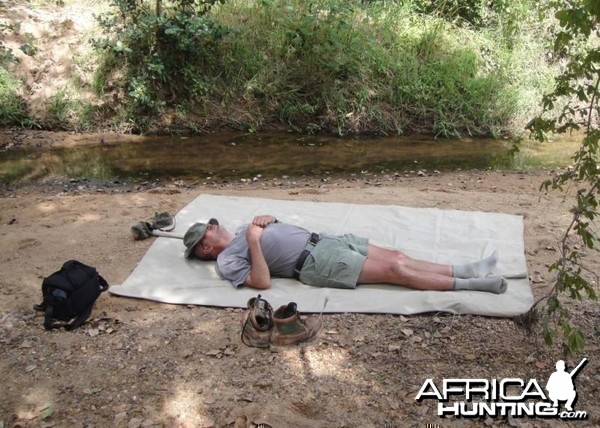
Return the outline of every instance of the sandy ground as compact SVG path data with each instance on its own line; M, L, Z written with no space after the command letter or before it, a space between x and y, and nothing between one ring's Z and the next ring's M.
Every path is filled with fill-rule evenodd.
M593 302L570 304L574 322L583 327L587 335L586 354L565 357L560 346L546 347L539 333L528 337L512 320L433 313L411 316L348 314L323 315L325 331L312 345L276 353L247 347L239 339L242 310L173 305L102 295L96 304L91 320L77 331L44 331L41 316L31 309L40 299L41 280L71 257L95 266L115 288L128 276L153 240L133 241L128 232L130 225L159 211L176 212L201 193L301 200L346 202L502 212L524 216L527 259L535 297L542 297L554 279L546 267L555 260L557 243L568 220L569 201L560 194L540 195L539 183L553 172L507 173L492 171L460 171L451 173L350 178L339 178L324 182L318 178L296 179L294 183L263 181L202 187L179 181L147 185L104 185L55 181L0 190L0 237L2 244L0 279L0 427L173 427L270 426L274 427L455 426L599 426L600 367L597 353L600 340L600 311ZM425 379L464 378L504 379L509 378L536 379L543 388L558 359L564 358L570 370L585 356L590 360L574 381L578 395L576 410L587 411L588 420L566 422L551 418L526 418L486 417L475 420L437 417L437 400L414 401ZM597 272L600 266L597 252L584 256L589 268Z

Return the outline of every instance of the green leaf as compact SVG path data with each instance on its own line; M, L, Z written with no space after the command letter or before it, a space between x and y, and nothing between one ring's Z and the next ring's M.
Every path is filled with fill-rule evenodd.
M585 345L585 339L583 334L580 330L576 330L571 333L568 337L568 349L570 353L574 354L579 352L584 349Z
M572 37L569 33L562 32L557 35L557 36L554 43L554 50L555 52L559 52L566 46L567 46L572 39Z
M176 27L173 26L166 29L164 30L165 34L170 35L175 35L179 33L180 31L180 29Z
M45 420L50 418L53 415L54 411L54 407L51 405L48 406L42 410L41 414L41 418Z
M548 312L551 313L557 310L560 306L560 304L558 300L555 296L553 296L548 299Z

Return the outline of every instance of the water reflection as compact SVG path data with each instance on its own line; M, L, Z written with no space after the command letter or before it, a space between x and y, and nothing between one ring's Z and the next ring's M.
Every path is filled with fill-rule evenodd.
M532 150L525 148L514 158L509 153L511 144L503 141L474 139L452 140L434 140L424 137L400 137L344 139L314 136L300 136L281 133L250 135L235 133L222 133L188 138L167 136L130 138L124 141L108 136L101 143L87 144L64 148L15 150L0 153L0 177L1 181L34 180L50 176L98 178L107 179L144 177L149 178L175 178L224 180L238 178L294 176L348 173L355 173L367 170L373 172L400 172L423 169L444 171L456 169L511 168L521 161L520 167L536 163L546 145L532 146ZM576 144L565 149L566 159L572 154ZM559 154L559 158L565 163L565 157Z

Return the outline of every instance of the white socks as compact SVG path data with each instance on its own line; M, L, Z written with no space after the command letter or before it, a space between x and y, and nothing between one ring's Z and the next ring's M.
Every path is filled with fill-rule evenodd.
M472 263L463 265L452 265L452 276L456 278L481 278L485 277L493 270L497 263L498 259L498 255L497 251L493 251L495 252L490 256L477 262Z
M491 292L497 294L501 294L505 292L507 288L507 281L501 277L487 277L497 264L498 258L498 254L496 250L492 255L477 262L463 265L452 265L452 273L454 278L453 287L454 290L470 290Z
M497 294L503 294L507 289L507 281L501 277L490 277L486 278L472 278L468 279L460 278L454 278L453 287L454 290L469 290L491 292Z

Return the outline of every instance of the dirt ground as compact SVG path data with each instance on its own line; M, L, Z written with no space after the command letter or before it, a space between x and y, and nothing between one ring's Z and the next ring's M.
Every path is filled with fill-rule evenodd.
M555 260L557 243L569 219L569 202L560 193L539 194L539 183L554 172L546 170L527 173L488 171L461 171L420 175L416 173L338 178L322 181L320 177L254 181L205 186L178 181L158 183L100 183L53 180L27 185L0 188L0 237L2 245L0 277L0 427L298 427L511 426L515 427L592 426L600 425L600 374L597 353L600 342L600 311L594 301L570 305L575 323L585 328L588 341L584 355L564 356L560 346L546 347L539 333L528 336L509 319L431 313L414 316L352 314L323 315L324 331L312 345L276 353L247 347L240 342L241 309L169 305L102 294L88 323L74 332L43 330L42 317L31 308L41 298L41 280L73 257L96 267L114 288L124 281L153 241L133 241L128 228L138 220L148 218L156 211L176 212L201 193L301 200L380 204L501 212L524 216L526 253L534 295L541 298L554 280L546 267ZM475 420L437 417L437 400L414 401L425 380L433 377L440 386L443 378L536 379L543 388L558 359L564 358L570 370L585 356L590 360L575 380L578 399L575 409L587 411L588 420L566 422L555 419L490 417ZM589 268L597 272L600 266L597 252L584 256Z

